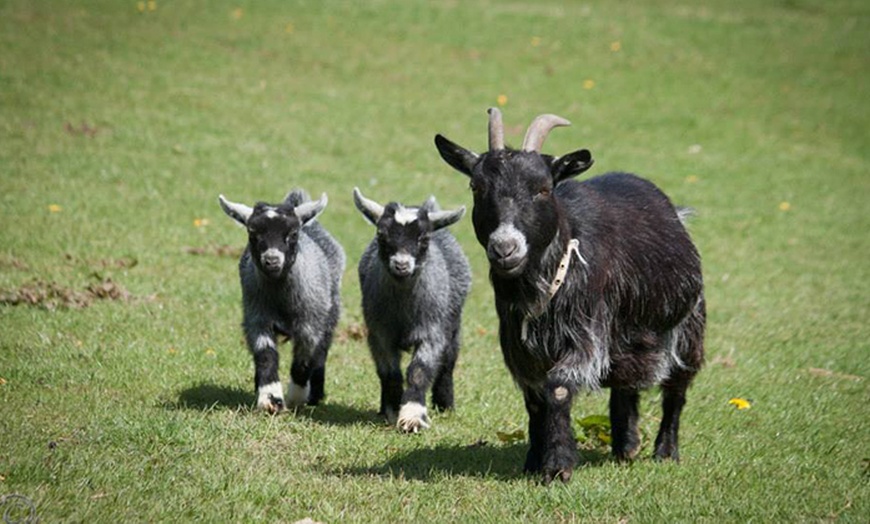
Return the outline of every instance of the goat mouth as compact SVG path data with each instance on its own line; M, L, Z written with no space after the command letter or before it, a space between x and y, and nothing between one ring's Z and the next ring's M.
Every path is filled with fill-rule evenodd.
M492 269L499 277L506 278L515 278L523 273L527 260L525 257L506 257L504 258L498 258L490 259L490 264Z

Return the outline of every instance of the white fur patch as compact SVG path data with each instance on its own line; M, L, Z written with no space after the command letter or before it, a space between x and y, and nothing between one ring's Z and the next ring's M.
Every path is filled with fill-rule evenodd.
M409 274L414 272L416 265L416 261L414 257L407 253L402 253L400 252L390 257L390 268L393 272L397 272L399 267L403 265L403 264L408 266L407 273Z
M430 422L427 413L426 407L416 402L408 402L401 407L398 417L397 426L401 431L408 433L416 433L424 429L430 428Z
M290 407L297 407L304 406L308 400L310 389L310 383L308 383L303 387L295 383L291 378L289 383L288 398L287 400Z
M254 346L254 351L257 352L269 349L274 349L275 345L273 340L271 336L267 335L259 335L256 340Z
M285 258L284 253L278 249L274 248L270 248L262 253L261 258L261 262L265 263L266 260L270 258L278 258L279 266L283 266Z
M268 208L265 212L265 216L269 218L275 218L279 215L278 214L274 208Z
M554 396L557 401L561 401L565 399L568 395L568 389L562 386L560 386L554 389Z
M397 210L395 214L395 220L398 224L405 225L409 224L418 219L418 208L407 208L400 206Z
M271 413L275 413L279 411L279 406L278 406L272 402L272 398L278 399L283 402L283 390L280 382L274 382L269 384L259 387L257 391L258 398L257 403L257 408Z
M517 245L517 251L511 257L526 257L528 250L528 244L525 235L521 232L511 223L501 223L497 228L490 236L488 242L489 244L505 242L511 241L515 241Z

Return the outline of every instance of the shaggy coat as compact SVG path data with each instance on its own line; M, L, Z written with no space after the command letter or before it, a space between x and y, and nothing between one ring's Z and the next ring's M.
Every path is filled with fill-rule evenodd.
M326 194L314 203L301 189L290 193L282 203L277 205L258 203L254 208L230 202L220 197L221 206L229 216L247 228L249 242L239 262L239 273L242 291L244 334L255 363L255 381L258 408L274 413L285 407L284 392L279 380L279 360L277 348L280 336L293 341L293 353L288 394L290 405L317 404L324 396L325 363L340 314L340 284L345 265L345 255L341 247L315 219L327 205Z
M381 384L380 412L404 432L416 432L430 426L425 399L427 390L432 386L432 400L435 407L443 411L454 406L453 372L460 348L461 313L471 282L469 264L458 243L446 227L460 219L465 211L464 207L454 211L439 211L433 198L419 208L393 203L383 206L365 198L356 189L354 195L357 206L366 218L377 227L377 234L363 253L358 268L362 294L362 307L368 330L368 342ZM407 389L403 389L403 378L400 366L402 350L409 350L413 354L406 373Z
M579 391L611 387L610 410L613 454L620 460L633 458L641 445L637 428L639 391L657 384L663 389L663 416L653 452L657 458L678 459L678 427L687 388L702 364L705 309L700 258L673 204L654 184L629 173L610 173L581 182L569 179L592 166L591 154L583 149L558 158L540 154L539 149L549 129L568 122L551 115L542 115L531 125L521 150L504 148L499 110L491 110L489 151L479 156L438 135L435 143L446 162L470 177L474 199L473 220L476 236L489 257L504 361L523 393L529 417L530 448L525 465L526 471L543 473L543 482L570 479L577 458L570 416L571 399Z

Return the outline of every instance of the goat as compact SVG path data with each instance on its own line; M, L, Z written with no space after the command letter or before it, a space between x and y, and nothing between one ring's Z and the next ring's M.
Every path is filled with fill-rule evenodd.
M660 384L663 394L663 415L655 443L655 458L678 460L678 428L688 386L703 364L703 338L706 318L700 257L684 226L680 215L666 195L650 182L628 173L609 173L581 182L570 179L593 165L590 151L583 149L556 158L539 152L551 128L570 124L556 115L539 115L528 128L521 150L505 147L501 112L495 108L489 110L489 150L481 155L465 149L437 134L434 143L445 162L469 177L474 201L472 219L477 240L486 249L498 318L500 343L506 364L523 394L529 418L529 448L523 470L542 474L543 483L570 480L577 458L570 413L573 396L579 391L611 387L609 407L612 435L612 452L619 461L633 459L639 450L638 415L639 390Z
M293 354L288 393L289 405L295 407L305 404L316 405L324 396L325 363L340 314L340 284L345 265L344 250L315 219L328 204L325 192L318 201L312 201L303 190L291 191L282 203L275 205L259 202L253 207L228 201L221 194L218 200L225 213L247 229L249 242L240 259L239 270L243 300L243 328L247 344L254 361L257 408L274 414L285 409L284 396L278 373L279 359L277 348L279 336L293 340Z
M458 221L465 213L464 207L451 211L439 211L433 196L420 207L409 207L393 202L384 206L366 198L355 187L353 200L363 216L377 228L377 233L364 252L358 266L364 316L368 331L368 342L381 386L380 413L404 432L416 432L431 427L424 400L427 390L432 384L432 402L441 411L454 406L453 372L460 348L461 314L471 281L469 264L458 243L446 227ZM413 356L407 368L407 390L403 390L403 379L400 367L402 349L413 349Z

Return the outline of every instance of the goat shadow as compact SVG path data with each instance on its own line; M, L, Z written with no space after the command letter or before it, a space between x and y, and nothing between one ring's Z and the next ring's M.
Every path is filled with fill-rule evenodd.
M529 475L522 470L529 443L517 443L506 445L495 445L484 443L470 445L438 445L432 448L417 449L392 457L383 464L369 467L359 467L341 468L328 472L337 475L346 475L391 477L428 482L437 482L445 476L460 476L492 479L503 481L525 478L536 481L540 479L537 474ZM574 474L586 467L598 466L610 460L609 454L581 450L578 464Z
M253 412L256 399L254 393L246 389L235 387L210 383L202 383L183 389L178 395L177 400L164 402L163 407L170 410L194 410L205 411L226 409ZM373 410L363 410L353 407L329 403L327 399L317 406L307 406L297 409L295 414L321 424L328 425L343 426L361 423L382 423L382 418ZM293 417L293 410L286 414L281 416L289 415Z

